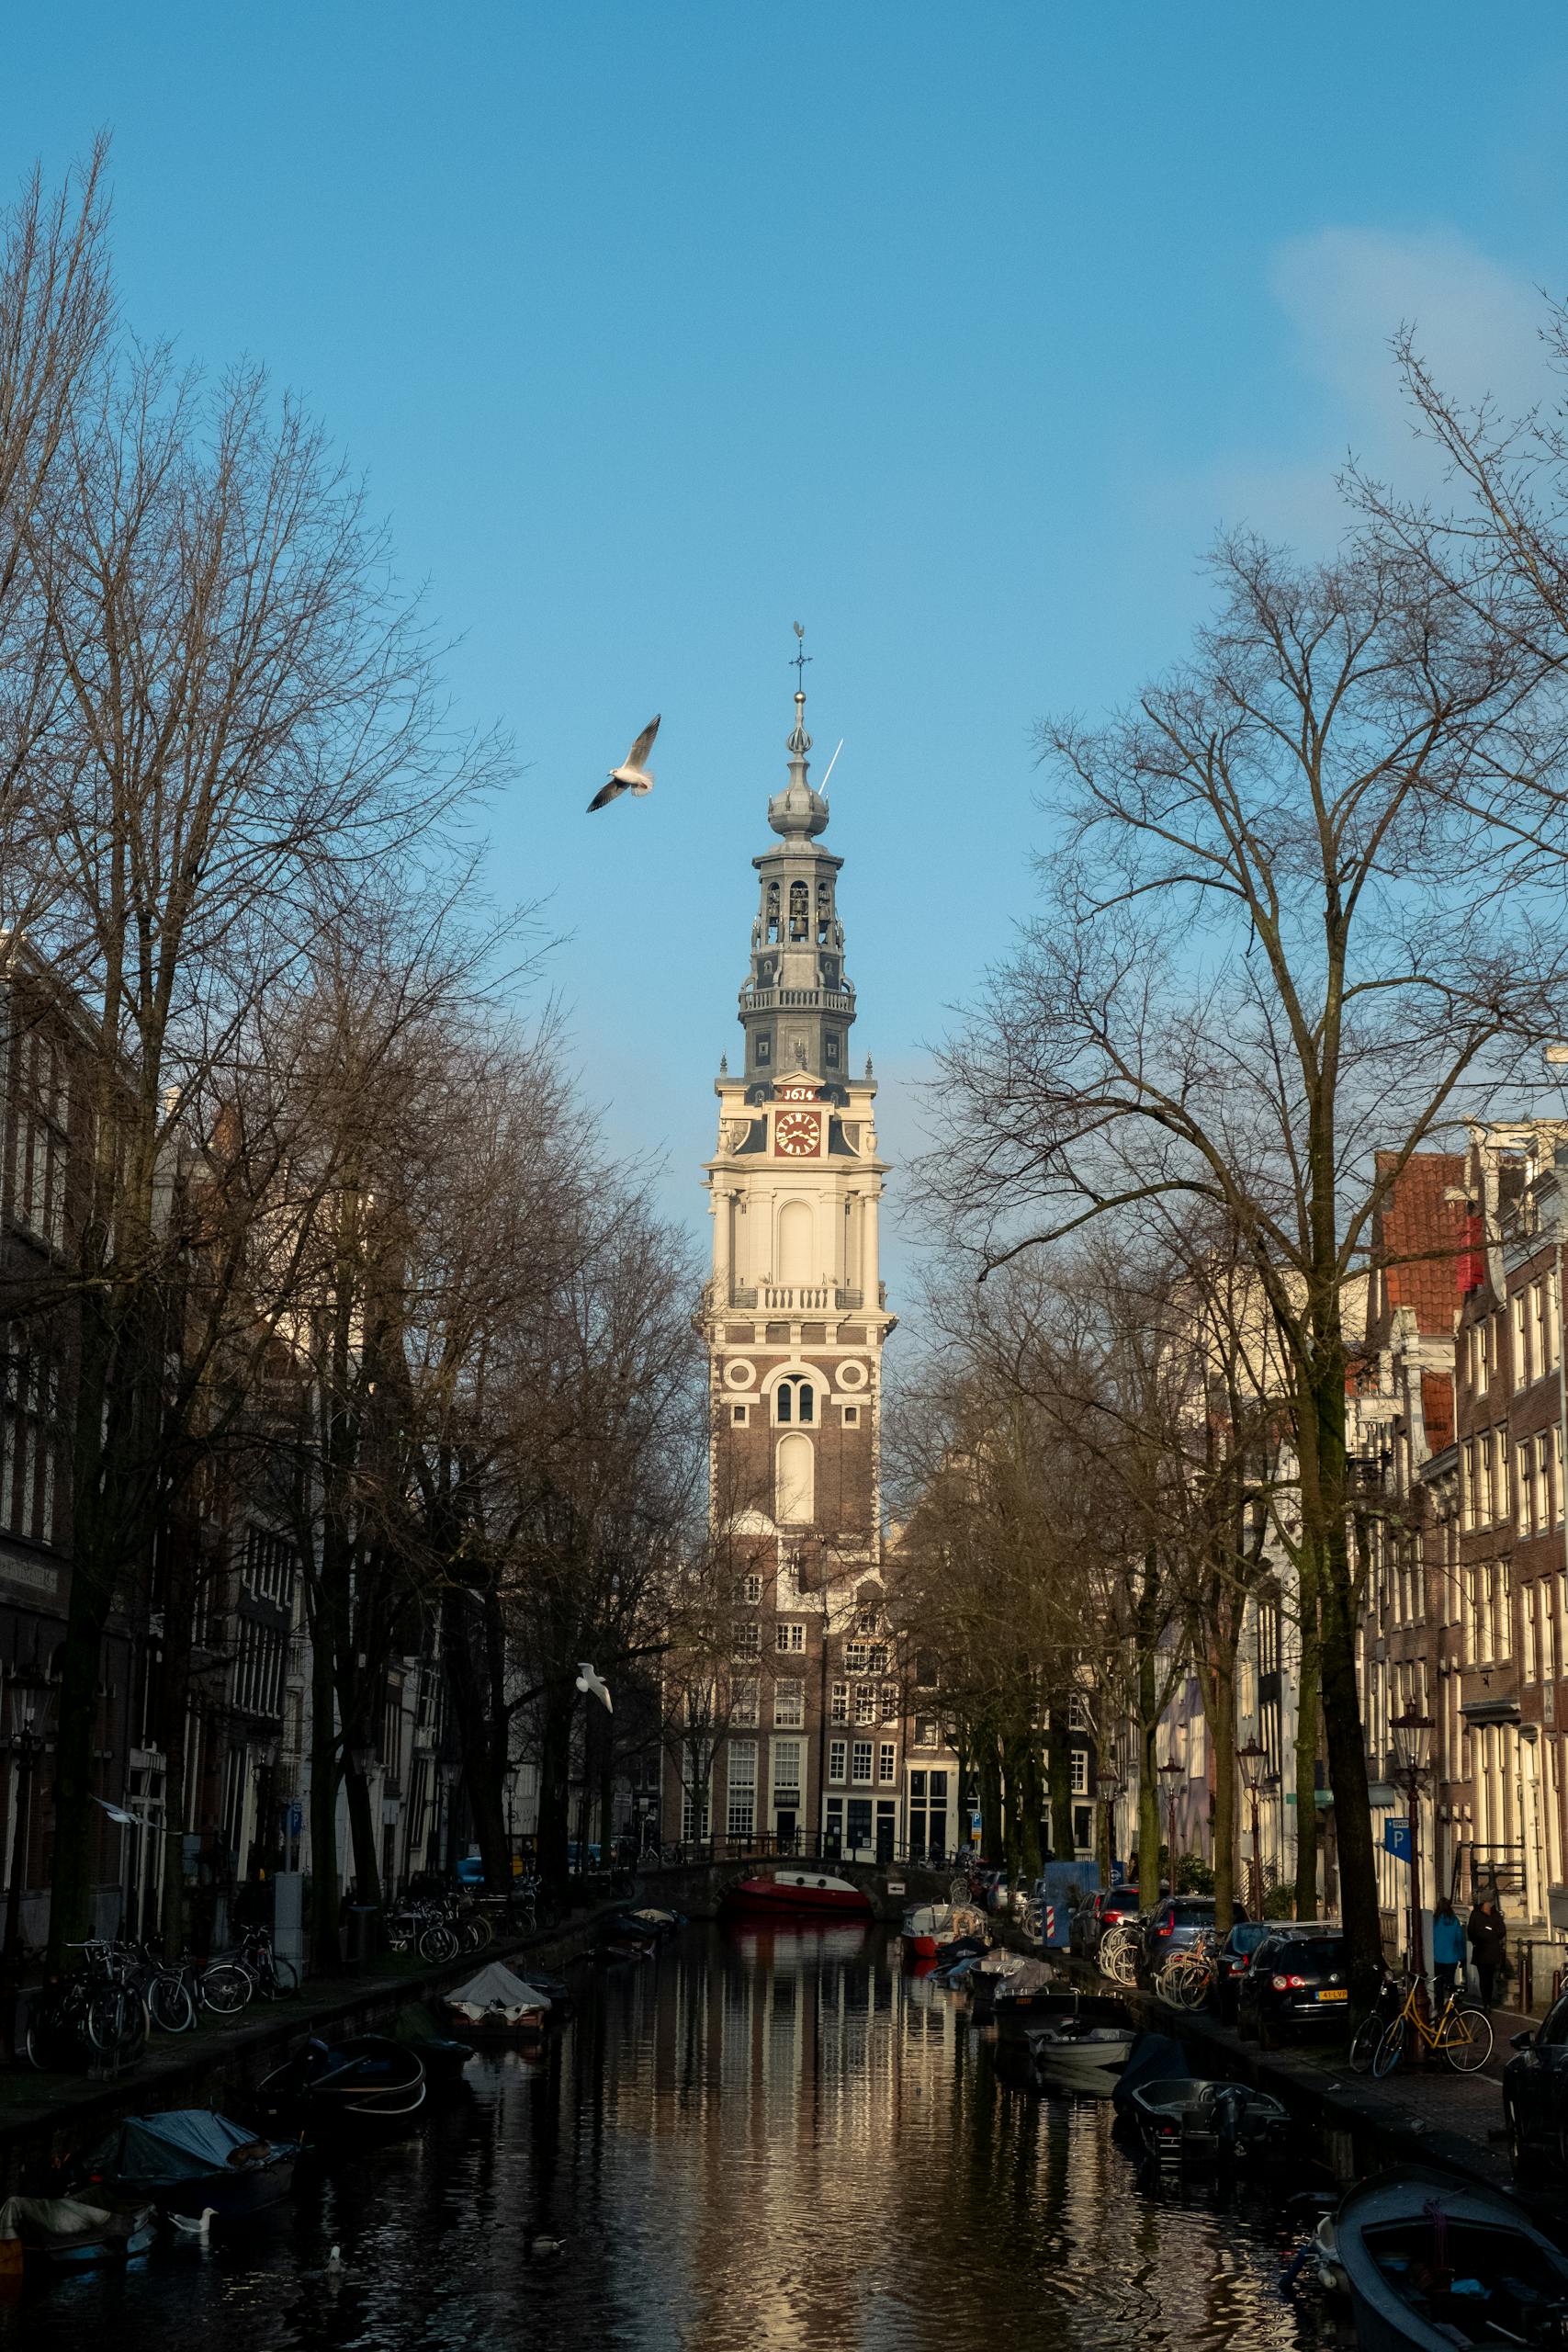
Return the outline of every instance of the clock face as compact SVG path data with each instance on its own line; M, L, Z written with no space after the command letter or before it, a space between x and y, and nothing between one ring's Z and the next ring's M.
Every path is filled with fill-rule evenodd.
M815 1111L792 1109L776 1114L774 1127L775 1150L782 1156L792 1157L817 1156L820 1146L820 1114Z

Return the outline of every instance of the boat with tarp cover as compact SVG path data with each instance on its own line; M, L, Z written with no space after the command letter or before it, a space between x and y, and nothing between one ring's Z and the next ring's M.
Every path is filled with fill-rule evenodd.
M241 2218L280 2202L291 2190L299 2143L264 2136L221 2114L209 2109L176 2109L126 2118L91 2154L83 2169L83 2186L117 2204L152 2204L161 2213L198 2220L208 2208L223 2222Z
M445 1995L443 2005L457 2031L490 2039L539 2035L547 2024L552 2003L546 1993L513 1973L503 1962L488 1963L476 1976Z
M1412 2168L1376 2176L1350 2189L1337 2211L1326 2254L1349 2293L1360 2352L1455 2352L1455 2347L1568 2345L1568 2260L1506 2197L1430 2171Z

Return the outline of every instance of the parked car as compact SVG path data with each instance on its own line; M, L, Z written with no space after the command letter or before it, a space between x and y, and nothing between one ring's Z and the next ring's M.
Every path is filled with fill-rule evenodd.
M1213 1930L1217 1907L1213 1897L1177 1895L1163 1898L1150 1917L1145 1929L1144 1961L1148 1975L1156 1974L1174 1951L1190 1948L1201 1932ZM1247 1919L1246 1908L1237 1903L1233 1915L1238 1922Z
M1506 2063L1502 2080L1504 2113L1516 2180L1526 2180L1549 2165L1556 2174L1568 2152L1568 1993L1562 1995L1537 2029L1515 2034L1511 2044L1516 2054Z
M1139 1909L1138 1888L1120 1885L1095 1893L1073 1913L1070 1928L1070 1949L1075 1954L1091 1960L1096 1956L1101 1938L1110 1927L1136 1917Z
M1234 1925L1219 1951L1215 2004L1222 2019L1232 2024L1235 2021L1240 1986L1249 1970L1258 1947L1276 1933L1276 1923L1242 1920Z
M1265 2049L1275 2047L1286 2031L1346 2032L1349 2022L1349 1968L1343 1938L1336 1926L1291 1923L1275 1930L1258 1944L1238 1987L1236 2024L1243 2037L1255 2035Z

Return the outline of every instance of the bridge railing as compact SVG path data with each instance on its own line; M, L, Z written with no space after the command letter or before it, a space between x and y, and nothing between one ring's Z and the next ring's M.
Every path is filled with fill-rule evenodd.
M832 1866L847 1863L874 1868L914 1865L941 1871L957 1866L956 1855L923 1843L886 1838L852 1845L838 1834L800 1832L789 1837L761 1833L750 1836L717 1836L645 1848L637 1866L642 1869L690 1867L758 1860Z

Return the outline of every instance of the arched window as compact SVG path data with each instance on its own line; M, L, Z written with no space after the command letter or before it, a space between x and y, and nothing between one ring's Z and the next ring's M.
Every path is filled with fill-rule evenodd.
M829 941L832 910L831 906L830 885L825 880L820 880L817 887L817 941L818 945L826 946Z
M813 1383L807 1378L793 1376L780 1382L774 1391L774 1419L780 1424L812 1425L815 1420L815 1391Z
M811 1438L793 1430L778 1440L775 1478L775 1521L781 1524L800 1524L811 1521L814 1506L814 1457Z
M767 885L766 899L766 939L769 944L777 944L780 936L780 888L777 881L772 881Z
M790 885L790 936L792 940L804 941L809 937L809 891L805 880L796 880Z

